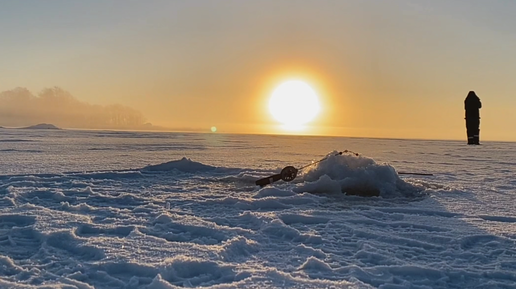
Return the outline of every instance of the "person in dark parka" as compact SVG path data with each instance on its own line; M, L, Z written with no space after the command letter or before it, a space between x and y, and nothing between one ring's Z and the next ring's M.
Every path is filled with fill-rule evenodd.
M465 110L465 115L467 132L468 142L469 145L473 144L475 145L479 145L479 135L480 115L479 111L482 106L481 102L479 98L474 91L470 91L467 96L464 102Z

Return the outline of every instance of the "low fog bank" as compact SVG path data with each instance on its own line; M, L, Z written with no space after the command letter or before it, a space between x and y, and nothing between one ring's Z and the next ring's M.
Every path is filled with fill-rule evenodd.
M40 123L51 123L59 127L66 128L107 129L160 129L147 122L142 113L134 109L118 104L105 106L95 105L80 101L75 98L68 92L58 87L44 89L36 97L27 88L17 88L0 93L0 126L9 127L15 127L28 126Z

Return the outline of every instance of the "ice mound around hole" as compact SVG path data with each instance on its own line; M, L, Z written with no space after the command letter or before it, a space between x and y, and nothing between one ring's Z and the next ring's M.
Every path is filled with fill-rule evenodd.
M422 189L408 183L401 179L395 169L391 166L387 164L380 164L370 158L364 156L351 154L340 154L336 151L328 154L325 160L303 170L299 180L301 181L294 190L295 192L324 193L328 194L339 193L343 193L347 195L354 195L370 197L377 196L386 198L395 197L413 197L421 195Z

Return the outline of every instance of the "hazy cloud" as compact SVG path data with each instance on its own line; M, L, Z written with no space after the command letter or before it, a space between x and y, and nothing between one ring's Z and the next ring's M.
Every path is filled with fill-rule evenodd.
M78 100L68 92L58 87L44 89L36 96L31 93L27 88L17 88L0 93L0 125L13 127L33 125L37 123L50 123L63 128L119 129L139 129L150 128L151 125L145 123L145 118L142 113L134 109L124 106L118 104L106 106L94 105L84 102Z

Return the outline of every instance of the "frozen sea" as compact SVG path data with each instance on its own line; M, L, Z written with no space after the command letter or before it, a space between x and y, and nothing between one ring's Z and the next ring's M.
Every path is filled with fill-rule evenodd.
M0 129L0 288L178 288L182 287L239 288L516 288L516 142L484 142L479 146L467 146L464 141L449 141L246 135L53 130ZM327 156L326 160L303 169L292 183L280 181L264 188L254 185L256 179L279 173L284 166L302 167ZM380 197L349 196L345 192L369 190L380 192ZM430 176L403 174L397 172L434 174ZM358 154L335 154L347 150Z

